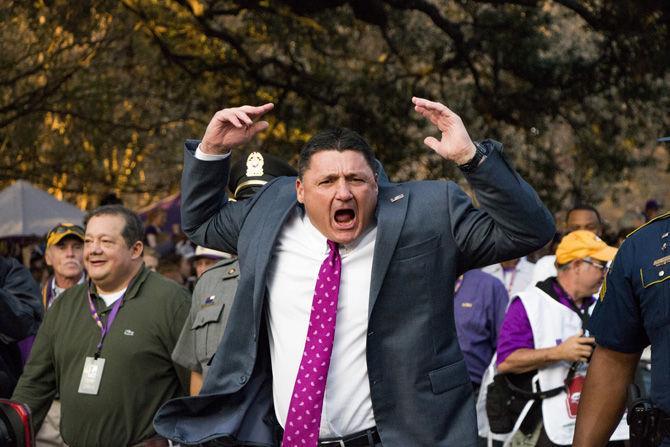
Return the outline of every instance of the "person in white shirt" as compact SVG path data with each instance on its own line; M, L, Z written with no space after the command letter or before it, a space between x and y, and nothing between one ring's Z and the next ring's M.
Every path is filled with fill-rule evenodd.
M160 434L177 442L192 443L221 438L236 445L306 445L430 446L473 445L476 441L476 419L471 384L455 333L453 294L456 278L466 270L526 254L544 245L554 234L553 220L534 192L500 156L501 145L490 140L474 144L459 117L442 104L413 97L414 109L436 126L442 138L428 137L423 141L445 159L457 163L479 196L481 208L476 210L465 193L452 182L413 182L394 184L377 182L375 156L363 137L348 129L336 128L317 133L305 144L299 157L299 177L281 177L269 183L248 201L231 203L223 199L231 149L243 146L269 123L255 120L272 109L272 104L225 109L214 115L198 148L197 141L187 141L182 186L182 226L193 242L240 255L240 281L224 337L215 355L199 396L173 400L160 409L153 423ZM330 361L325 373L316 372ZM325 321L319 322L321 306ZM321 347L311 354L316 342Z
M485 267L482 270L486 273L490 274L498 279L502 282L506 289L510 299L523 290L532 285L532 279L535 266L524 257L513 259Z

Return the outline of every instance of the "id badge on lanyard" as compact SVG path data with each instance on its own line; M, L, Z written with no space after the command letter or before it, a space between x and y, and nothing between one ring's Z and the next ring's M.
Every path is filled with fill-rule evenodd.
M86 357L84 366L79 386L78 392L84 394L97 395L99 390L100 385L105 364L105 359L101 357L101 353L105 338L108 333L111 326L117 315L125 297L125 293L115 302L107 320L106 324L103 324L98 314L89 290L88 294L89 308L92 317L101 331L101 336L96 348L96 352L93 357Z

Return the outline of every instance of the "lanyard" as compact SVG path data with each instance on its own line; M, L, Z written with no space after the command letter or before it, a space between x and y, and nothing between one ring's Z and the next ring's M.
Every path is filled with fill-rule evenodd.
M125 297L125 292L114 304L105 324L103 324L98 314L90 292L90 287L88 293L89 308L91 315L95 322L101 330L101 335L100 340L97 345L97 350L94 356L96 360L100 357L104 341L105 338L111 326L117 315Z
M48 309L52 301L54 295L53 288L53 280L50 279L45 285L43 289L43 299L42 301L44 306L44 310Z

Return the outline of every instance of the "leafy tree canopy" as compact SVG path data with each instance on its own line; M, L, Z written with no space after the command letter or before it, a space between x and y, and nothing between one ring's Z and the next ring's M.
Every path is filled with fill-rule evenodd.
M270 130L259 143L266 150L294 160L301 144L318 129L338 125L355 128L370 141L394 180L461 176L424 147L421 140L433 131L411 110L412 95L443 101L462 116L473 138L490 137L504 141L508 155L555 211L579 200L597 202L605 198L608 186L630 176L634 167L648 162L656 137L670 130L668 53L670 5L664 0L500 0L476 1L382 0L270 0L214 1L192 0L86 0L73 5L63 0L12 3L0 13L6 25L1 30L4 51L0 53L0 183L21 177L78 201L81 206L94 206L103 193L116 190L139 205L178 188L183 138L200 136L213 111L228 106L275 101Z

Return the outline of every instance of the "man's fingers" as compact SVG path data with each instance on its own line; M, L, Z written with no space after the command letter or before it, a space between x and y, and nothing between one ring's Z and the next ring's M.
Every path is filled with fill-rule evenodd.
M248 128L248 132L250 136L253 136L258 133L268 128L270 124L266 121L260 121L255 123L254 123Z
M234 115L242 122L246 124L247 125L251 125L253 124L253 120L244 112L240 110L233 110Z
M239 128L244 127L232 109L225 109L216 113L215 117L223 124L229 123L233 125L234 127Z
M414 106L423 107L428 109L439 110L443 110L447 107L438 102L431 101L425 98L413 97L412 102L416 105Z
M435 138L431 136L432 137L426 137L424 140L424 144L425 144L432 149L437 152L440 142Z
M260 106L255 106L245 105L238 108L241 111L249 115L254 117L258 117L266 113L274 108L274 103L267 103Z
M453 114L453 112L448 107L443 104L439 102L431 101L424 98L414 97L413 96L412 101L416 107L414 108L424 108L436 112L440 113Z
M594 344L595 342L595 338L593 337L582 337L579 339L580 343L589 344Z

